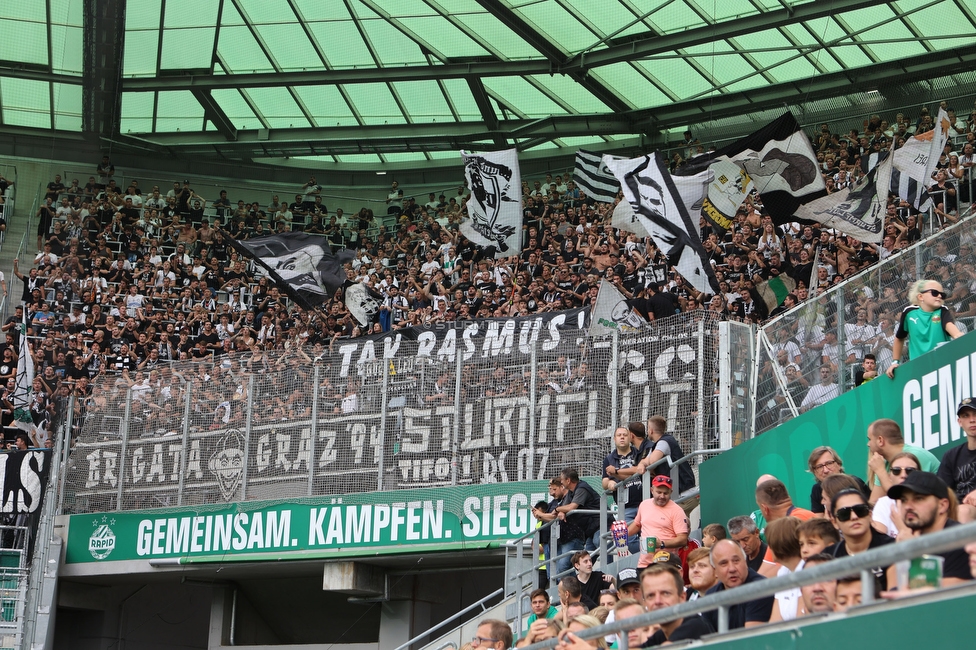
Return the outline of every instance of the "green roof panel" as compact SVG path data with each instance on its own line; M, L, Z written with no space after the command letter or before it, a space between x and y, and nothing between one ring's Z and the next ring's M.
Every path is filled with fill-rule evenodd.
M0 98L2 98L2 118L5 125L52 129L50 84L46 82L33 80L2 77L0 81Z
M54 108L54 129L76 132L82 131L82 120L83 90L81 85L54 83L52 89Z

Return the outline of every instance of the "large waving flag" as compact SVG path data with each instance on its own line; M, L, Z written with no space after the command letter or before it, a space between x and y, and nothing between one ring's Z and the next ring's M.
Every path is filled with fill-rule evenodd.
M466 203L468 218L461 222L460 229L463 235L475 244L483 248L495 247L495 258L517 255L521 249L522 208L521 203L521 181L516 148L501 151L475 154L462 151L465 178L471 193Z
M632 308L624 296L615 286L604 279L600 283L599 291L593 309L591 316L590 334L596 336L610 334L615 330L630 332L638 330L647 324L646 320Z
M34 365L29 346L27 335L26 315L25 320L18 327L20 331L19 356L15 387L12 399L14 410L14 425L28 433L34 445L38 444L36 427L33 420L30 408L33 397Z
M620 184L612 173L603 163L603 158L601 154L591 152L581 149L576 152L573 179L578 187L597 202L613 203L620 188Z
M932 176L936 169L940 156L947 141L950 125L946 111L940 108L933 130L909 138L903 147L894 151L889 183L883 183L883 179L879 180L883 187L887 187L901 199L907 202L919 211L926 211L932 206L926 188L933 183Z
M333 254L326 237L302 232L285 232L278 234L245 240L236 240L230 237L226 238L237 250L263 267L279 288L306 309L314 309L333 296L336 290L348 280L343 265L354 258L354 252L346 249Z
M749 180L761 197L764 207L776 224L782 225L795 221L794 215L800 205L825 195L825 186L812 145L791 113L787 112L761 129L717 151L692 158L682 169L682 174L690 174L725 161L724 167L715 167L715 179L721 182L719 186L709 189L709 200L715 209L702 209L707 220L725 229L749 190ZM741 170L743 176L737 177L737 170ZM726 163L734 163L734 169ZM728 196L721 198L723 192Z
M670 264L698 291L713 294L718 293L718 283L698 234L697 222L693 223L680 196L673 180L660 154L656 153L626 160L614 160L608 156L604 158L604 164L611 170L620 182L624 197L630 205L636 218L650 235L656 244L667 256Z
M706 185L699 210L721 239L732 228L737 210L741 206L752 189L752 182L748 174L735 163L726 157L702 159L708 163L703 172L702 165L694 163L680 167L674 177L676 181L687 178L702 178Z
M879 178L889 178L891 169L892 157L888 155L853 187L843 189L821 197L809 203L799 206L795 214L798 219L820 222L824 226L837 229L862 241L876 244L882 242L888 182L879 182Z

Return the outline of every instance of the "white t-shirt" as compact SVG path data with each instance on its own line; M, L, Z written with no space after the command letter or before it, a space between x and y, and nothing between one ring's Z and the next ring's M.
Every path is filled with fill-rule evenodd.
M775 593L775 598L779 605L780 612L781 616L784 621L796 619L798 606L802 594L799 587ZM789 575L793 572L787 567L781 565L775 577L780 577ZM804 563L802 560L797 566L796 571L802 570Z

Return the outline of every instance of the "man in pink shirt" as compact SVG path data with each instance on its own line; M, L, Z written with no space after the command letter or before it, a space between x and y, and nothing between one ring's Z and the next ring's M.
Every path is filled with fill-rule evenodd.
M638 508L636 517L629 527L628 534L632 536L639 534L642 539L653 537L657 539L656 548L642 554L638 564L639 569L653 564L654 551L662 549L679 549L687 545L690 528L689 522L682 508L671 500L672 482L669 476L660 475L653 478L651 491L652 497L642 502ZM645 549L643 541L640 548Z

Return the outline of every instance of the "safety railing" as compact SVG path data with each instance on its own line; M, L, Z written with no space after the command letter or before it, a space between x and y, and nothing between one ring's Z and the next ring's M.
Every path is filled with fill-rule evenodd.
M778 424L855 387L857 372L862 371L865 355L874 354L878 372L884 372L892 360L892 344L901 311L908 304L907 290L915 280L924 278L939 281L953 288L945 302L963 330L976 329L976 300L970 287L976 280L976 237L973 233L972 215L867 268L851 278L764 324L757 332L749 386L749 400L756 412L746 438L774 429ZM820 370L823 365L829 369L826 380Z
M441 629L452 623L461 619L481 607L482 612L487 611L486 603L504 594L505 588L500 588L468 606L424 632L416 636L397 647L395 650L408 650L413 644L426 638L436 631Z
M526 580L526 576L534 576L542 570L546 571L550 592L562 577L575 574L575 569L571 567L560 572L555 569L559 560L572 556L578 549L559 553L560 520L557 518L506 543L505 577L506 597L518 594L516 619L519 630L522 625L523 602L533 588L534 581ZM613 514L619 520L623 520L627 489L632 485L640 481L645 499L650 497L650 484L656 467L668 463L673 485L678 485L678 474L680 466L705 456L721 453L727 449L712 449L692 452L676 460L666 456L650 464L644 474L636 474L619 483L614 489L600 491L600 508L596 510L576 509L566 514L570 516L598 515L600 519L600 546L591 554L595 561L605 557L601 568L606 573L617 574L620 564L611 560L612 545L610 541L611 535L607 528L608 514ZM674 501L680 505L699 496L697 486L675 496ZM550 537L550 550L543 561L538 560L542 546L541 537L547 531ZM611 498L615 500L614 506L609 505ZM525 558L526 548L530 558Z
M823 581L839 579L851 575L862 575L862 606L874 600L872 567L887 566L925 554L934 554L960 548L969 542L976 541L976 523L968 523L906 541L887 545L861 553L819 564L785 576L757 581L663 609L653 611L620 621L587 629L575 634L583 640L595 639L641 627L668 622L718 609L719 635L728 631L728 613L730 608L756 599L771 596L779 592ZM558 640L552 639L526 646L525 650L541 650L557 647ZM627 634L618 634L619 650L629 650Z

